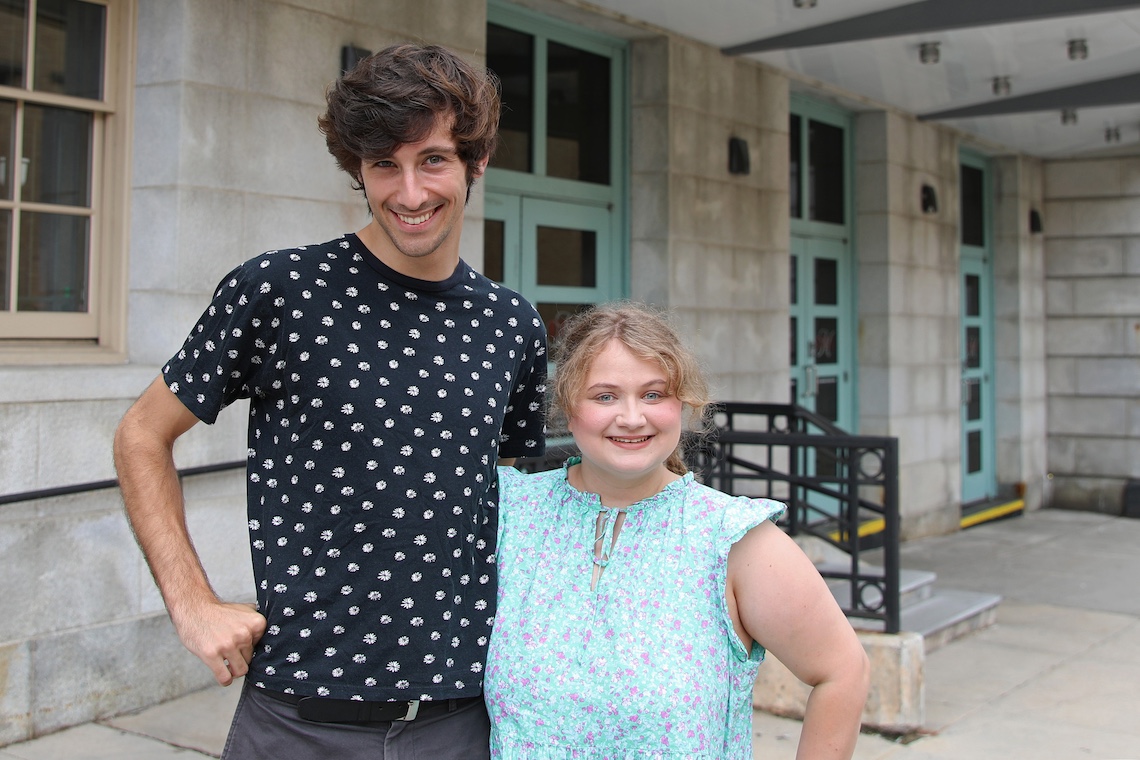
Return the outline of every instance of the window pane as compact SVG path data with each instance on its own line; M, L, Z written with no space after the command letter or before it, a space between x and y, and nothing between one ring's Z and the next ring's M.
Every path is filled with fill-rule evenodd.
M834 318L815 318L815 332L813 348L816 364L835 364L837 360L837 330L838 320Z
M13 199L14 183L14 176L16 168L13 158L15 154L14 138L15 117L16 107L14 102L0 100L0 199Z
M487 66L500 78L502 97L502 113L500 123L499 144L490 165L494 167L524 172L532 172L532 142L534 115L534 36L492 24L487 24Z
M798 287L797 283L798 261L798 257L794 255L790 257L790 302L793 306L798 303Z
M801 176L801 147L802 143L801 126L801 118L794 114L790 116L789 135L789 176L790 210L791 218L795 219L802 218L802 189L800 184Z
M610 180L610 59L554 42L548 42L547 175L608 185Z
M20 232L19 279L17 307L18 311L85 312L88 306L87 290L88 280L88 218L26 211L21 215Z
M960 171L961 199L961 244L966 245L980 247L985 245L984 212L984 172L978 168L962 165Z
M838 378L822 376L818 378L815 409L816 413L828 420L834 422L838 421Z
M981 368L981 329L978 327L968 327L966 330L966 368Z
M95 99L102 99L102 83L105 10L103 6L77 0L38 0L36 19L35 90Z
M844 199L844 130L838 127L809 120L809 168L810 220L842 224L845 220Z
M982 467L982 439L980 431L969 432L967 438L967 472L972 473L981 471Z
M0 0L0 84L15 87L23 87L25 67L26 14L27 0Z
M790 366L794 368L798 365L798 318L793 315L790 319Z
M90 206L90 175L93 114L68 109L30 105L25 106L24 158L27 164L28 177L23 192L23 199L28 201L85 207Z
M553 344L558 338L562 327L567 319L580 312L592 308L593 304L583 303L574 304L539 302L536 307L547 329L549 342Z
M5 311L9 309L10 275L10 246L11 212L6 210L0 210L0 311Z
M839 473L837 450L829 447L820 446L815 449L815 474L816 478L831 479L838 477Z
M977 317L981 315L980 308L980 277L976 275L965 275L965 290L966 316Z
M497 220L484 220L484 265L483 274L496 282L502 282L504 275L504 260L505 222Z
M837 260L819 258L814 261L814 275L815 305L837 305L838 284L837 279Z
M969 394L967 406L967 420L972 421L980 420L982 415L982 400L981 396L982 392L981 383L980 379L970 379L966 381L967 393Z
M537 281L539 285L581 287L596 287L596 232L590 231L537 226Z

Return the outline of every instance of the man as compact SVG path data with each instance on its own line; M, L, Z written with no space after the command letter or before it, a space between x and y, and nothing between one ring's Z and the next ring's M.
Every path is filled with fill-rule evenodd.
M500 108L495 80L442 48L402 44L373 54L331 86L320 125L330 151L367 199L372 219L360 232L327 243L262 254L229 272L186 343L123 418L115 437L115 458L129 519L183 644L209 667L222 686L247 676L224 755L228 758L475 758L487 756L487 719L481 696L482 665L495 608L496 460L541 454L546 337L539 314L523 298L472 271L458 256L464 208L472 183L483 173L494 145ZM240 398L250 398L247 501L257 607L220 601L209 585L186 528L182 496L172 455L174 441L200 420L212 424L221 408Z

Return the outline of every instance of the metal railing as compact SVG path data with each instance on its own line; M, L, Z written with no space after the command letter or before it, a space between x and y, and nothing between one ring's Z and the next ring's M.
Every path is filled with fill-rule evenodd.
M703 482L729 494L769 497L786 503L789 511L780 524L791 536L813 536L838 550L847 560L820 565L821 574L830 582L841 604L849 618L880 622L884 633L898 633L900 621L898 480L898 443L894 437L850 435L811 411L792 404L726 403L715 405L715 432L699 444L693 459ZM883 568L873 567L862 561L861 551L882 546Z

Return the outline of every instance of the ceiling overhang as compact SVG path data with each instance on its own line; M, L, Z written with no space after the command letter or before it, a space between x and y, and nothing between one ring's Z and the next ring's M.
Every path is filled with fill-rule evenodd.
M1101 107L1140 102L1140 74L1132 74L1103 80L1090 82L1039 92L919 115L919 120L936 120L1004 115L1056 110Z
M1139 0L922 0L910 4L722 48L722 53L732 56L776 50L834 44L896 36L1036 20L1069 15L1080 15L1139 7Z

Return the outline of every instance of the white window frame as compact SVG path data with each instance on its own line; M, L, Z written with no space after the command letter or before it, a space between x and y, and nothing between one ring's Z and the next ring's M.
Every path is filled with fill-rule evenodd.
M17 312L12 302L8 311L0 311L0 361L1 365L121 361L125 355L130 182L131 178L131 132L136 54L137 0L85 0L106 7L103 89L101 100L33 91L30 87L0 86L0 98L17 102L16 129L21 130L23 104L63 107L90 113L94 116L90 170L91 204L89 209L64 208L69 212L89 216L88 285L88 311L75 313ZM14 214L10 242L19 239L14 210L60 211L60 206L16 201L14 197L0 200L0 208ZM37 0L29 0L25 60L34 61L34 23Z

